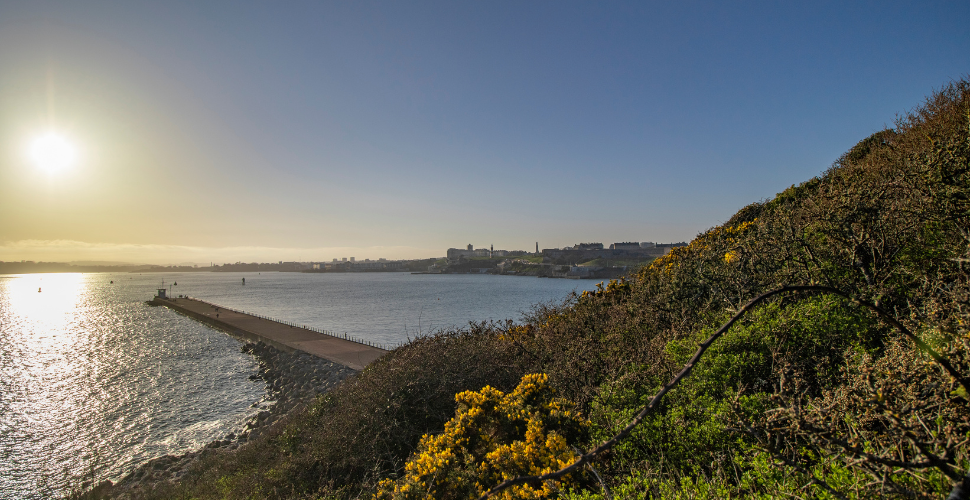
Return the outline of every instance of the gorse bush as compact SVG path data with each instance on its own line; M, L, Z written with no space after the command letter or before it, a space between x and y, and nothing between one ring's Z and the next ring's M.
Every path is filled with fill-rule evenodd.
M520 476L545 474L562 468L574 462L577 455L572 446L585 440L589 424L572 407L568 401L555 397L544 374L525 375L515 390L507 394L488 386L479 391L466 391L455 396L458 407L454 418L445 424L444 433L423 436L414 455L405 466L405 476L397 481L384 480L375 500L434 499L455 499L476 498L504 480ZM561 481L548 481L540 486L522 485L505 490L496 498L553 498L563 487L583 485L583 476L567 477Z
M863 139L821 175L740 210L726 222L627 277L557 304L539 305L519 323L480 324L418 340L392 352L270 432L232 454L203 460L176 484L161 484L144 496L208 498L363 498L378 494L382 499L434 495L444 498L472 498L505 477L557 468L600 442L622 427L682 366L698 344L754 297L784 284L828 286L876 305L943 355L966 377L970 372L970 84L965 79L946 86L887 130ZM504 496L554 495L575 498L639 498L815 497L824 498L941 498L965 477L969 465L970 397L940 366L881 318L836 294L815 292L775 295L743 316L628 438L592 463L604 482L577 475L564 482L503 491ZM516 387L527 373L543 373L543 399L517 403ZM557 397L576 418L549 421Z

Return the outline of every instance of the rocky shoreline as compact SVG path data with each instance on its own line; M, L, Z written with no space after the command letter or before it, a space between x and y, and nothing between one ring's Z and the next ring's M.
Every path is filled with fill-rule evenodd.
M243 344L242 351L254 355L260 363L257 373L251 376L252 380L263 379L266 384L268 400L274 401L269 407L253 416L238 435L231 433L222 439L211 442L201 449L180 455L167 455L151 460L123 478L116 484L105 481L90 491L96 495L100 492L123 496L126 491L131 493L144 488L150 488L151 484L180 478L189 465L209 453L235 449L260 435L292 410L324 393L349 376L355 374L356 370L303 352L287 353L261 342Z

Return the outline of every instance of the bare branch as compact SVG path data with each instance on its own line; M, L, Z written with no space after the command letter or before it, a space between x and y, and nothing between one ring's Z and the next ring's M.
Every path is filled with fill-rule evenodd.
M858 298L831 286L815 285L786 285L764 293L756 297L743 306L736 314L700 345L698 349L677 375L660 389L630 422L614 436L580 457L570 465L560 470L545 474L533 476L520 476L506 480L484 493L478 500L483 500L507 488L521 484L537 485L549 480L556 480L575 471L601 454L609 450L633 431L649 413L658 407L663 397L691 374L693 369L710 346L725 333L746 313L762 302L773 296L789 292L815 292L832 293L868 308L915 343L919 348L930 355L933 360L944 368L970 395L970 381L961 376L951 364L887 312L874 304ZM825 488L833 495L840 496L836 491ZM824 488L829 485L823 486L816 481L812 481Z

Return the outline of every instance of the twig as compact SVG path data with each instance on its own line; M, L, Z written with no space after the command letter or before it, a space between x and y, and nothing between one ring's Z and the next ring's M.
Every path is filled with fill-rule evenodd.
M535 476L520 476L506 480L487 491L478 500L483 500L509 487L526 483L536 485L549 480L556 480L575 471L601 454L609 450L633 431L651 411L658 407L662 398L688 376L709 347L745 314L754 307L772 296L789 292L822 292L834 294L866 307L874 312L881 318L909 338L922 350L926 352L970 393L970 382L960 375L950 363L888 313L874 304L850 295L834 287L819 285L786 285L764 293L756 297L743 306L737 313L706 340L700 344L698 349L677 375L660 389L631 421L613 437L581 456L569 466L554 472ZM970 483L970 471L965 482ZM834 495L838 494L833 490L829 490Z

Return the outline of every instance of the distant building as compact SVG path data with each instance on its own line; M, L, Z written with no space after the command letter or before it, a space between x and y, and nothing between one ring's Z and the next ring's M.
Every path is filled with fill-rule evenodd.
M322 263L317 267L313 268L326 272L359 272L388 271L403 270L405 267L405 261L389 261L382 259L378 261L367 259L362 261L350 260L345 258L341 261Z
M639 242L622 242L618 243L610 244L610 249L615 250L638 250L641 248Z
M493 244L486 248L476 249L473 245L469 244L465 249L449 248L446 253L446 258L451 264L455 264L460 259L464 258L481 257L498 258L514 256L524 256L531 253L523 250L507 250L495 249Z
M447 260L457 260L463 257L489 257L490 251L486 249L475 250L473 245L469 244L466 250L451 248L447 249Z
M615 258L633 258L637 259L658 257L670 251L671 247L686 245L683 243L659 244L651 242L618 242L610 245L608 249L604 249L601 243L581 243L560 249L555 248L543 249L541 255L553 259L566 259L578 262L600 258L610 259Z

